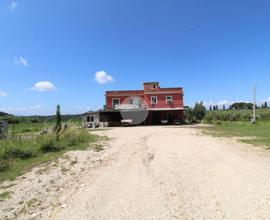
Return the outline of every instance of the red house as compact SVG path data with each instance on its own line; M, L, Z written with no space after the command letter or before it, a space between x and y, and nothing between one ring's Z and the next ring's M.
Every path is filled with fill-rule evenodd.
M181 87L169 88L161 88L158 82L148 82L143 84L144 90L136 90L114 91L106 91L105 95L106 99L105 111L107 112L111 111L115 112L119 111L125 113L124 119L128 119L134 117L139 117L142 119L142 114L146 116L142 121L141 119L139 123L150 124L177 124L183 122L184 112L183 95L183 90ZM131 112L134 112L132 117ZM147 115L144 113L147 112Z

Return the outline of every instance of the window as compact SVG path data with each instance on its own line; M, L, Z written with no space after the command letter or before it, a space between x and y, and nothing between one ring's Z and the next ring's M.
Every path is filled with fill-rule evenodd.
M94 116L91 116L90 118L90 122L94 122Z
M115 108L115 106L120 104L120 99L118 98L113 98L112 101L112 107Z
M151 96L151 104L157 104L158 102L157 96Z
M158 87L156 83L153 83L151 86L153 90L156 90Z
M94 116L87 116L87 122L94 122Z
M166 104L170 104L174 101L173 100L172 96L166 96Z

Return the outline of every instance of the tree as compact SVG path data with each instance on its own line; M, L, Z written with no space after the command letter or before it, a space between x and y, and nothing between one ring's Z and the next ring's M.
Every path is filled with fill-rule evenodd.
M56 123L55 128L57 140L59 140L59 132L61 131L62 123L60 108L60 105L57 105L56 114Z
M209 110L212 111L212 106L211 104Z
M203 102L199 102L201 103L196 103L193 112L194 110L194 115L196 119L197 120L201 120L205 117L206 113L206 109L204 105L203 106Z
M226 110L226 106L224 104L223 106L223 110Z
M248 109L252 109L253 107L253 103L238 102L233 104L232 105L232 109L239 110Z
M265 108L268 108L268 104L266 100L265 103Z
M194 110L190 108L185 108L185 110L184 117L186 122L191 123L197 122L196 121L196 119L194 115Z

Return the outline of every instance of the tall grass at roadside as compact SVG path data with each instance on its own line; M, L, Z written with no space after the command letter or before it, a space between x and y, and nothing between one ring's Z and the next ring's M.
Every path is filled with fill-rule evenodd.
M91 146L89 144L97 141L100 139L98 136L91 134L84 130L72 129L67 129L66 131L61 133L58 141L55 135L42 135L34 137L30 139L18 139L0 140L0 181L16 177L35 164L42 162L48 161L59 156L68 150L77 149L85 149Z

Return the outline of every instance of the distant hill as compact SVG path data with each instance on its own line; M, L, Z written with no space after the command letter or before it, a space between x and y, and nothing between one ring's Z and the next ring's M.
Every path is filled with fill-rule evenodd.
M2 117L13 116L13 115L3 112L0 111L0 117Z

